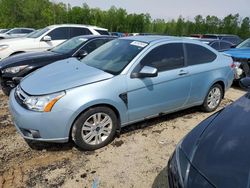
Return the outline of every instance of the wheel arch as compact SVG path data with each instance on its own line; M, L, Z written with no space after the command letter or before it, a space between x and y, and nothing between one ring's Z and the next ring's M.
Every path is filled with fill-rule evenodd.
M220 80L219 80L215 82L211 85L211 87L210 88L216 84L219 84L222 88L223 92L222 99L224 98L225 94L225 85L224 81Z
M69 139L72 140L72 130L74 125L76 121L79 117L80 116L87 111L92 108L99 107L106 107L111 109L116 115L118 122L117 128L117 132L119 133L121 128L121 116L119 111L115 106L108 103L102 103L98 104L95 104L88 107L83 110L80 110L80 112L78 112L76 116L70 126L69 135Z

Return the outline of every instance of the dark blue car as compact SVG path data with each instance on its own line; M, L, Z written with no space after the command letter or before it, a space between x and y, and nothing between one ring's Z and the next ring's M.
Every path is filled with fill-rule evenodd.
M229 55L233 58L233 59L235 63L236 67L236 79L239 79L246 76L247 74L249 77L250 55L250 38L247 39L234 48L231 49L227 51L224 52Z

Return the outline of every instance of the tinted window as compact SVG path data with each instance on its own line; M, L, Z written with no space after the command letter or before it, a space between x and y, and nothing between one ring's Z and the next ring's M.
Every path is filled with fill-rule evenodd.
M204 63L208 63L213 61L215 60L217 56L213 52L206 48L202 46L194 44L187 44L189 43L185 44L187 55L187 61L188 65L195 65Z
M57 28L47 34L47 35L51 37L52 40L62 40L69 39L70 37L70 28L68 27L60 27L62 28Z
M21 33L25 33L23 34L28 33L30 33L34 30L26 29L21 29Z
M237 37L232 37L234 36L230 37L222 37L222 40L225 40L231 42L235 44L238 44L238 40Z
M21 33L21 29L14 29L10 31L9 30L8 34L20 34Z
M71 28L71 31L70 36L73 37L83 35L88 35L92 34L89 29L85 28Z
M215 41L217 42L212 42L210 45L211 47L217 50L220 50L219 42Z
M157 68L159 72L160 71L163 71L177 68L185 66L184 65L184 59L183 44L181 43L174 43L172 44L167 44L160 46L157 47L151 51L145 56L141 62L141 65L145 65Z
M97 39L93 40L89 42L81 48L83 49L81 50L84 50L88 52L88 53L92 53L91 52L99 47L109 41L108 39Z
M228 42L220 42L221 50L226 50L231 48L232 44Z
M105 30L101 30L95 29L95 32L96 30L99 34L104 35L109 35L109 32Z

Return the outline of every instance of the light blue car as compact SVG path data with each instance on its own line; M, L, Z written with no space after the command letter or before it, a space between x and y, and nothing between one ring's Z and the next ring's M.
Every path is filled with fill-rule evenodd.
M57 142L66 142L72 139L82 150L93 150L107 145L124 126L150 118L195 106L201 106L207 112L213 111L218 107L225 92L231 85L234 77L231 58L217 52L208 46L200 42L181 38L158 36L136 36L117 39L106 44L94 51L81 61L72 58L56 62L32 73L21 81L19 86L13 90L10 96L9 105L13 120L18 131L25 139L38 141Z

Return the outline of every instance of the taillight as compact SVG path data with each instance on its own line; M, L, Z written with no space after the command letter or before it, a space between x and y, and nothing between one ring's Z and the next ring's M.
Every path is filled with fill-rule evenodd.
M234 62L230 64L230 66L233 70L236 66L236 65Z

